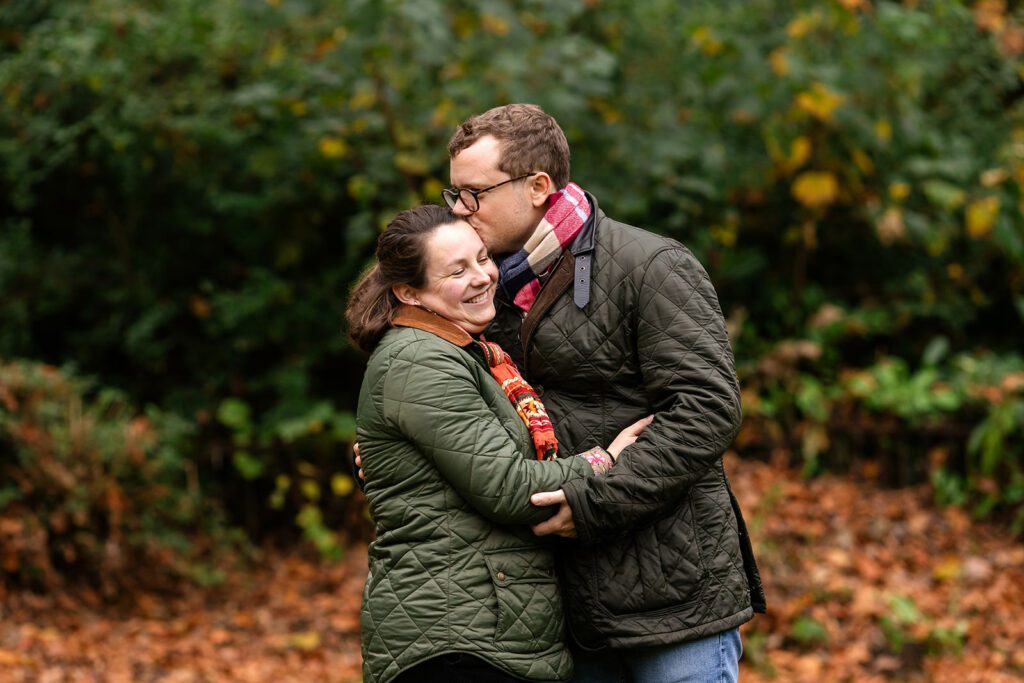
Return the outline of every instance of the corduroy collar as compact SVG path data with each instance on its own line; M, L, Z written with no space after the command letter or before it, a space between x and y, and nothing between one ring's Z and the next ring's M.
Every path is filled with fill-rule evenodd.
M432 333L457 346L464 347L474 342L473 337L459 326L437 314L418 307L402 303L398 308L392 322L394 326L409 327Z

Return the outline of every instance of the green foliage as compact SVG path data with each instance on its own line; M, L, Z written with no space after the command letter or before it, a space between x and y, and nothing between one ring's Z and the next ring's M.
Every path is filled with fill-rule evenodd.
M966 620L957 620L949 626L941 626L929 621L910 597L894 594L889 601L890 612L880 618L879 624L885 636L888 648L892 654L899 655L909 646L920 647L934 654L940 654L948 652L959 654L966 639L968 625Z
M378 230L401 208L438 199L447 178L446 140L464 117L507 101L537 101L560 120L573 147L574 179L597 195L610 215L683 240L706 263L730 321L750 419L741 446L794 451L810 475L870 446L916 460L937 444L951 454L935 477L941 495L994 511L1020 505L1020 392L996 401L971 392L981 384L964 363L1006 375L1024 335L1024 129L1020 103L1021 57L1003 31L1020 26L1020 11L985 25L962 2L810 2L680 3L667 0L543 3L531 0L330 2L326 0L160 1L95 0L87 3L15 0L0 10L0 355L73 364L193 429L198 446L184 457L204 491L227 502L232 518L258 536L285 520L329 553L354 504L346 464L363 359L346 341L341 324L347 289L369 260Z
M202 581L215 580L216 572L209 563L216 555L203 545L216 539L213 549L227 551L239 541L227 532L216 506L202 497L188 453L192 446L193 427L179 418L153 409L140 416L118 390L100 387L47 365L22 362L0 362L0 492L1 576L29 585L54 586L66 575L99 587L105 597L114 598L121 587L184 577Z
M811 617L801 616L794 621L791 628L791 635L800 644L806 646L818 646L827 645L828 641L828 633L824 626L818 621Z

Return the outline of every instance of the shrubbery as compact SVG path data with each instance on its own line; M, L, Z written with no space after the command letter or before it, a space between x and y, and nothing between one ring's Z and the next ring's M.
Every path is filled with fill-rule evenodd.
M68 3L15 0L0 7L0 311L0 356L74 364L143 405L153 404L194 430L195 447L183 458L198 474L199 489L226 503L232 520L258 536L291 519L326 552L338 552L341 520L356 521L346 464L363 358L347 344L341 325L346 289L369 259L377 230L402 207L438 199L447 178L446 142L458 121L507 100L538 102L558 117L571 140L575 181L596 193L609 214L685 241L709 267L730 321L749 415L744 451L790 454L810 472L867 455L901 481L933 472L942 499L977 503L979 512L1020 507L1019 387L1014 385L1024 331L1024 122L1021 115L1023 31L1019 17L994 3L842 1L690 3L662 0L563 3L274 0Z
M205 501L196 467L190 456L192 426L178 418L155 410L146 415L138 414L119 391L98 387L50 366L26 362L0 362L0 573L29 585L50 588L68 581L97 587L106 598L114 598L124 585L155 587L185 577L204 582L218 579L210 560L240 543L217 524L218 504Z

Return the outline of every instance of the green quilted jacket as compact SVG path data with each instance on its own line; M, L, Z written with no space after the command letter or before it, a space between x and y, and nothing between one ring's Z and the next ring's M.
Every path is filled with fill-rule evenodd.
M585 648L649 646L694 640L740 625L765 608L764 594L742 516L727 481L721 457L741 425L741 408L732 352L715 291L699 261L678 242L608 219L590 195L593 215L544 284L527 317L499 298L498 315L485 334L508 351L541 396L553 420L562 455L609 443L623 426L653 412L656 418L635 443L623 450L618 463L607 476L569 482L564 488L580 538L564 543L558 557L571 634Z
M552 554L544 542L534 537L528 526L549 517L554 510L530 505L530 493L554 489L593 473L582 457L536 462L528 429L492 376L468 334L443 319L415 308L404 308L369 360L358 403L357 430L365 475L365 491L377 530L369 551L369 571L361 610L363 672L366 682L385 683L407 668L430 657L451 652L471 653L516 676L535 681L561 681L571 676L572 664L566 648L563 612Z

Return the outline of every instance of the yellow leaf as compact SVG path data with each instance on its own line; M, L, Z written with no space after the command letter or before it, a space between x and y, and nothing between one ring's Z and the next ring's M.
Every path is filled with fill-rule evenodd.
M962 280L964 276L964 269L962 265L954 262L947 265L947 273L951 280L956 281Z
M715 38L710 28L705 25L696 29L693 34L692 39L695 45L701 49L704 53L710 56L716 55L722 52L724 45Z
M453 101L449 98L443 98L435 107L431 116L431 125L434 127L449 127L451 123L450 120L453 109Z
M991 196L970 202L966 210L967 233L973 238L981 238L991 232L998 214L1000 206L998 197Z
M347 496L352 493L355 487L354 481L352 477L341 473L334 475L331 479L331 487L332 491L336 496L343 497Z
M306 499L313 501L319 500L321 493L320 488L317 482L309 479L303 479L300 485L300 489Z
M307 106L305 102L300 100L295 100L289 103L289 108L293 115L298 116L304 116L307 112Z
M357 200L364 200L370 198L377 189L373 182L363 175L355 175L350 178L347 184L348 195Z
M959 578L963 572L962 564L958 558L954 557L948 557L934 567L933 571L933 575L936 580L943 581L953 580Z
M802 204L810 208L824 208L834 201L838 193L838 183L833 173L818 171L807 171L798 176L792 187L792 194Z
M911 190L910 185L905 182L899 181L890 184L888 190L889 195L891 199L897 202L901 202L909 196Z
M290 648L296 649L307 652L318 649L321 644L321 634L317 631L307 631L290 634L287 643Z
M743 109L736 109L731 116L731 120L735 123L741 125L747 125L753 123L757 120L756 116L750 112Z
M600 114L604 123L609 125L617 123L622 119L622 112L613 105L606 101L597 98L589 100L589 103L593 109L597 110Z
M283 60L287 53L285 46L280 42L275 42L271 47L266 56L265 60L268 65L273 66L277 64Z
M421 188L421 192L425 200L430 201L436 201L441 195L444 186L440 180L430 177L423 181Z
M799 94L796 99L797 107L814 117L822 121L830 121L835 110L843 101L842 96L821 83L815 83L810 90Z
M509 24L507 20L497 16L488 14L484 14L480 19L483 29L495 35L504 36L508 34L509 30Z
M349 103L349 107L353 110L372 108L375 105L377 100L375 91L371 87L363 86L357 88Z
M885 142L891 141L892 133L892 127L890 122L885 119L881 119L875 122L875 133L879 140Z
M813 15L801 14L787 25L786 30L787 34L792 38L799 38L807 34L814 28L817 23L817 17Z
M418 152L399 152L394 155L394 161L396 168L411 175L425 175L429 169L429 161L424 153Z
M787 51L785 47L781 47L772 51L769 56L771 67L774 73L779 76L783 76L787 74L789 70L789 66L786 54Z
M1010 171L1006 168L995 168L984 171L981 175L981 184L986 187L992 187L1000 184L1007 180L1010 176Z
M852 155L854 163L863 175L869 175L873 173L875 168L872 159L863 150L855 148L852 152Z
M812 149L811 140L805 136L800 136L791 143L790 152L784 160L782 166L786 173L792 173L805 164L810 157Z
M731 224L720 225L712 226L709 231L711 238L726 247L731 247L736 244L738 236L738 226Z
M318 148L321 155L329 159L336 159L341 157L347 152L347 146L344 140L331 136L325 136L320 139L318 143Z

